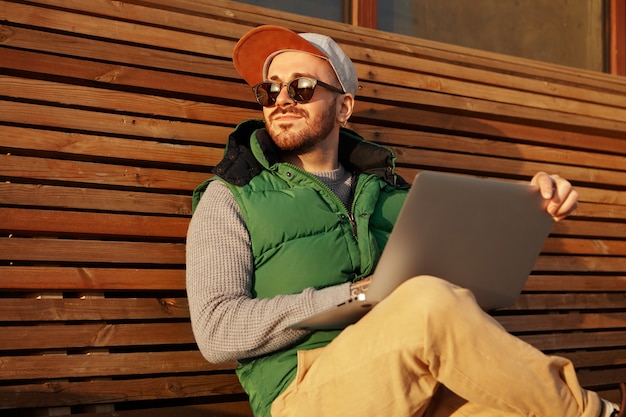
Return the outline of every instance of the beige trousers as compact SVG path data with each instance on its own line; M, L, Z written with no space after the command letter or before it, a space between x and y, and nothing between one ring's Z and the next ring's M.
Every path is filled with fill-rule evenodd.
M479 308L470 292L433 277L421 276L407 281L356 324L348 327L332 342L324 348L299 352L297 379L273 402L272 417L353 417L408 417L479 416L597 417L600 409L600 396L580 387L572 363L564 358L548 356L506 332L497 322Z

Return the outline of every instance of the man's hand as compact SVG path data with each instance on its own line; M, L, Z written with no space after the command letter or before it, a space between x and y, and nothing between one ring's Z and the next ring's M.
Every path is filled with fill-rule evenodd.
M573 189L571 184L566 180L556 175L549 175L544 172L539 172L531 179L531 184L537 186L542 196L546 201L546 211L553 217L555 221L560 221L572 213L578 207L578 195L577 191Z

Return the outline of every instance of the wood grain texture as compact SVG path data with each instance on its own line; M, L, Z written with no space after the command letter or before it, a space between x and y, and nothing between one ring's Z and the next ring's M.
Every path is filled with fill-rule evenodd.
M258 24L278 24L298 31L319 32L332 36L354 60L360 79L356 108L349 126L367 138L395 150L398 170L409 181L422 170L437 170L524 183L537 171L548 171L570 179L580 193L580 204L573 216L555 225L515 306L492 313L507 330L544 351L568 357L575 363L582 384L617 402L616 383L626 380L626 105L626 79L331 22L223 0L32 0L0 0L0 391L0 409L26 416L72 414L88 417L193 416L236 417L252 415L234 372L235 363L215 365L203 359L193 339L185 290L185 241L193 188L206 179L221 158L230 132L237 123L262 114L231 62L232 48L241 35Z

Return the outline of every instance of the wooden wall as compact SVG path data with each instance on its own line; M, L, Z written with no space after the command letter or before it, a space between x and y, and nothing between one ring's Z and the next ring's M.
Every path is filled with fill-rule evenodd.
M297 31L317 31L333 36L354 59L362 82L352 126L367 138L388 145L397 152L402 172L409 181L422 168L522 181L543 169L571 179L580 191L581 203L576 215L556 226L517 305L496 316L511 331L544 350L573 358L583 384L616 400L615 384L626 379L626 79L534 62L257 8L227 1L149 0L40 0L29 2L2 0L0 8L0 414L26 416L80 414L87 415L250 415L246 400L229 364L208 364L197 351L189 325L184 284L185 233L190 216L190 193L220 159L227 134L239 120L261 116L249 89L237 75L230 60L235 41L251 27L263 23L281 24Z

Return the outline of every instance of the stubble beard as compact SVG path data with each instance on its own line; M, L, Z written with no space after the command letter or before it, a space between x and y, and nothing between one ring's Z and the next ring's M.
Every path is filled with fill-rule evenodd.
M297 114L304 117L306 121L306 126L302 129L298 131L293 130L294 124L290 123L284 123L279 126L273 125L266 119L266 128L276 145L284 152L292 154L300 154L305 153L312 148L326 139L334 128L336 108L337 104L334 100L333 103L325 109L325 111L314 119L310 119L308 113L302 109L293 107L286 109L278 109L269 117L279 113L290 113Z

